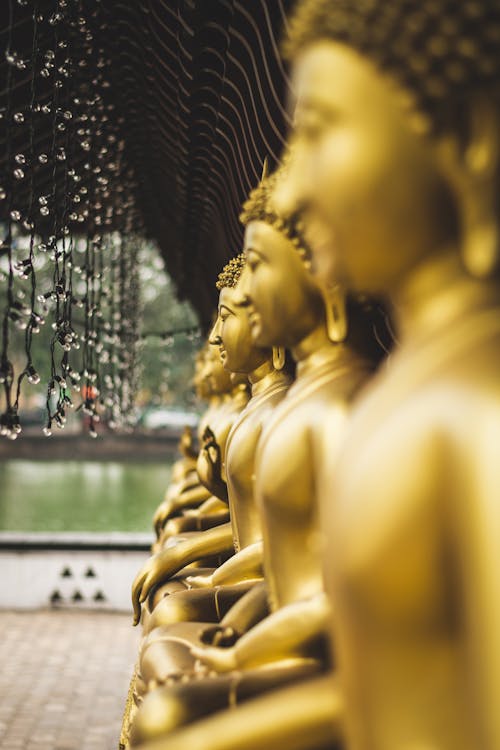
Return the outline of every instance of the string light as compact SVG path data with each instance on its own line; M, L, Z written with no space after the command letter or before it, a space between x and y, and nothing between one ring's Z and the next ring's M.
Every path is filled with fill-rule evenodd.
M134 400L139 378L140 319L139 248L144 241L142 222L133 198L139 187L123 156L122 121L114 116L114 106L109 90L110 60L98 40L106 33L97 7L90 12L84 0L55 0L49 5L38 0L8 0L9 20L5 41L6 81L0 108L0 123L6 144L0 179L0 217L2 234L0 246L0 292L5 301L1 322L0 381L3 395L0 413L0 434L15 440L22 428L18 413L21 392L41 381L32 354L32 342L47 320L50 330L50 373L47 388L47 420L43 432L49 437L54 427L64 429L69 408L81 409L88 417L89 434L95 437L101 417L111 426L130 428L134 417ZM25 362L16 374L10 351L19 330L24 337ZM51 267L51 287L39 289L39 272ZM85 251L83 263L75 257L83 242Z

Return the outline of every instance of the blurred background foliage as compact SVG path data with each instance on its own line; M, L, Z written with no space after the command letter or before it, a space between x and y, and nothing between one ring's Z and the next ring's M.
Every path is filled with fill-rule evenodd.
M140 369L140 386L136 396L137 416L139 420L146 409L160 406L170 409L194 410L197 404L192 385L195 355L201 344L198 319L191 305L178 299L174 284L164 269L163 261L153 243L142 243L139 260L142 306L137 310L142 334L139 353ZM40 384L34 384L23 380L20 398L22 427L42 423L47 393L47 383L50 379L53 311L49 307L45 311L45 323L33 337L32 346L33 364L40 376ZM16 372L21 372L26 365L25 342L25 331L13 327L11 336L11 358ZM39 255L36 260L36 273L37 295L50 290L52 283L52 265L47 255ZM30 295L30 281L15 277L14 297L22 304ZM14 262L25 255L28 238L17 237L14 248ZM7 270L5 259L0 259L0 288L5 283ZM80 351L72 352L72 367L76 370L81 369ZM79 322L77 309L74 322L76 330L83 329L83 313ZM76 277L75 294L81 293L83 282ZM72 394L76 406L79 402L78 394ZM78 260L78 242L76 255Z
M141 387L138 400L142 403L152 403L178 407L192 408L196 402L192 384L194 369L194 357L201 345L201 338L198 330L198 319L191 305L187 301L179 302L173 282L165 271L161 257L152 247L146 245L143 250L144 257L140 264L143 295L143 339L140 359L142 368ZM168 332L187 330L189 332L172 335Z

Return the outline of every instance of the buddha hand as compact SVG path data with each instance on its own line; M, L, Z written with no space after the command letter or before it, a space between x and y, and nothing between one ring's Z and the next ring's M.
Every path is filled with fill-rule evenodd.
M223 673L230 672L237 669L237 661L235 647L222 648L214 647L203 647L191 646L191 652L194 658L198 660L201 664L210 671L218 673Z
M159 538L165 525L171 516L178 513L180 507L182 509L182 504L179 499L183 497L181 492L180 495L175 496L172 498L166 498L158 507L153 517L153 526L158 538Z
M169 547L152 556L141 569L134 580L132 587L132 602L134 613L133 625L137 625L140 621L141 609L142 603L147 599L153 587L165 581L178 570L179 565L177 552L175 547Z
M168 517L170 510L171 505L170 500L166 499L159 505L153 516L153 526L158 540L159 536L160 537L162 529Z
M206 457L210 473L210 474L207 478L210 483L219 483L221 480L221 452L220 447L212 430L207 425L202 437L202 449Z
M199 636L202 643L209 646L213 646L227 648L233 645L237 641L240 636L231 626L224 626L220 624L215 625L209 625L202 630Z

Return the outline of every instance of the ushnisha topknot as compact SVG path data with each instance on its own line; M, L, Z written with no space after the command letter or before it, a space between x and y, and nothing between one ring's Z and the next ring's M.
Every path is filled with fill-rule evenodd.
M425 116L429 133L461 126L455 113L460 112L459 104L480 90L489 90L498 97L500 92L500 0L300 0L291 19L289 37L283 44L285 56L291 60L312 43L322 40L331 40L348 45L389 75L411 96L411 107Z
M253 221L261 221L268 224L288 238L296 248L303 260L309 260L311 255L306 241L302 233L302 222L297 214L284 219L276 212L273 199L274 192L279 182L286 173L289 157L287 154L283 159L281 166L269 176L264 176L258 186L252 191L243 205L240 220L244 226Z
M216 287L219 291L225 288L234 288L238 282L246 262L246 258L243 252L230 260L224 267L222 271L218 276Z

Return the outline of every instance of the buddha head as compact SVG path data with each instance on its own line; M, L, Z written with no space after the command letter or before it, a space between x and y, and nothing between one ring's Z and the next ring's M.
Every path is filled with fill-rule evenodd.
M219 276L216 285L219 292L219 303L216 321L209 336L209 341L213 348L217 347L223 367L227 372L250 374L272 357L272 350L255 344L251 334L250 322L245 308L240 303L241 293L238 288L239 284L246 262L245 256L241 254L229 261Z
M245 226L244 247L247 267L240 286L247 303L252 336L260 345L293 348L316 327L324 322L325 314L320 293L307 271L302 248L291 230L291 225L286 224L273 210L271 197L275 181L275 174L264 178L245 203L240 219Z
M196 355L194 366L194 373L192 382L197 398L201 400L206 400L211 396L209 379L206 376L206 362L208 342L203 345Z
M284 217L301 210L318 272L326 278L343 278L355 290L366 292L392 292L415 268L431 256L459 251L468 272L480 278L493 274L498 268L499 227L500 45L500 0L300 0L293 18L286 53L293 63L294 89L297 93L291 165L286 179L282 182L276 204Z
M391 343L384 309L366 300L359 300L339 289L338 283L327 290L312 276L310 250L301 230L302 221L296 215L283 219L277 212L275 197L288 165L284 166L268 177L264 178L245 203L240 219L246 228L244 243L247 264L239 286L247 306L254 340L263 345L284 347L292 349L316 329L323 328L332 343L344 343L375 364L383 358Z

